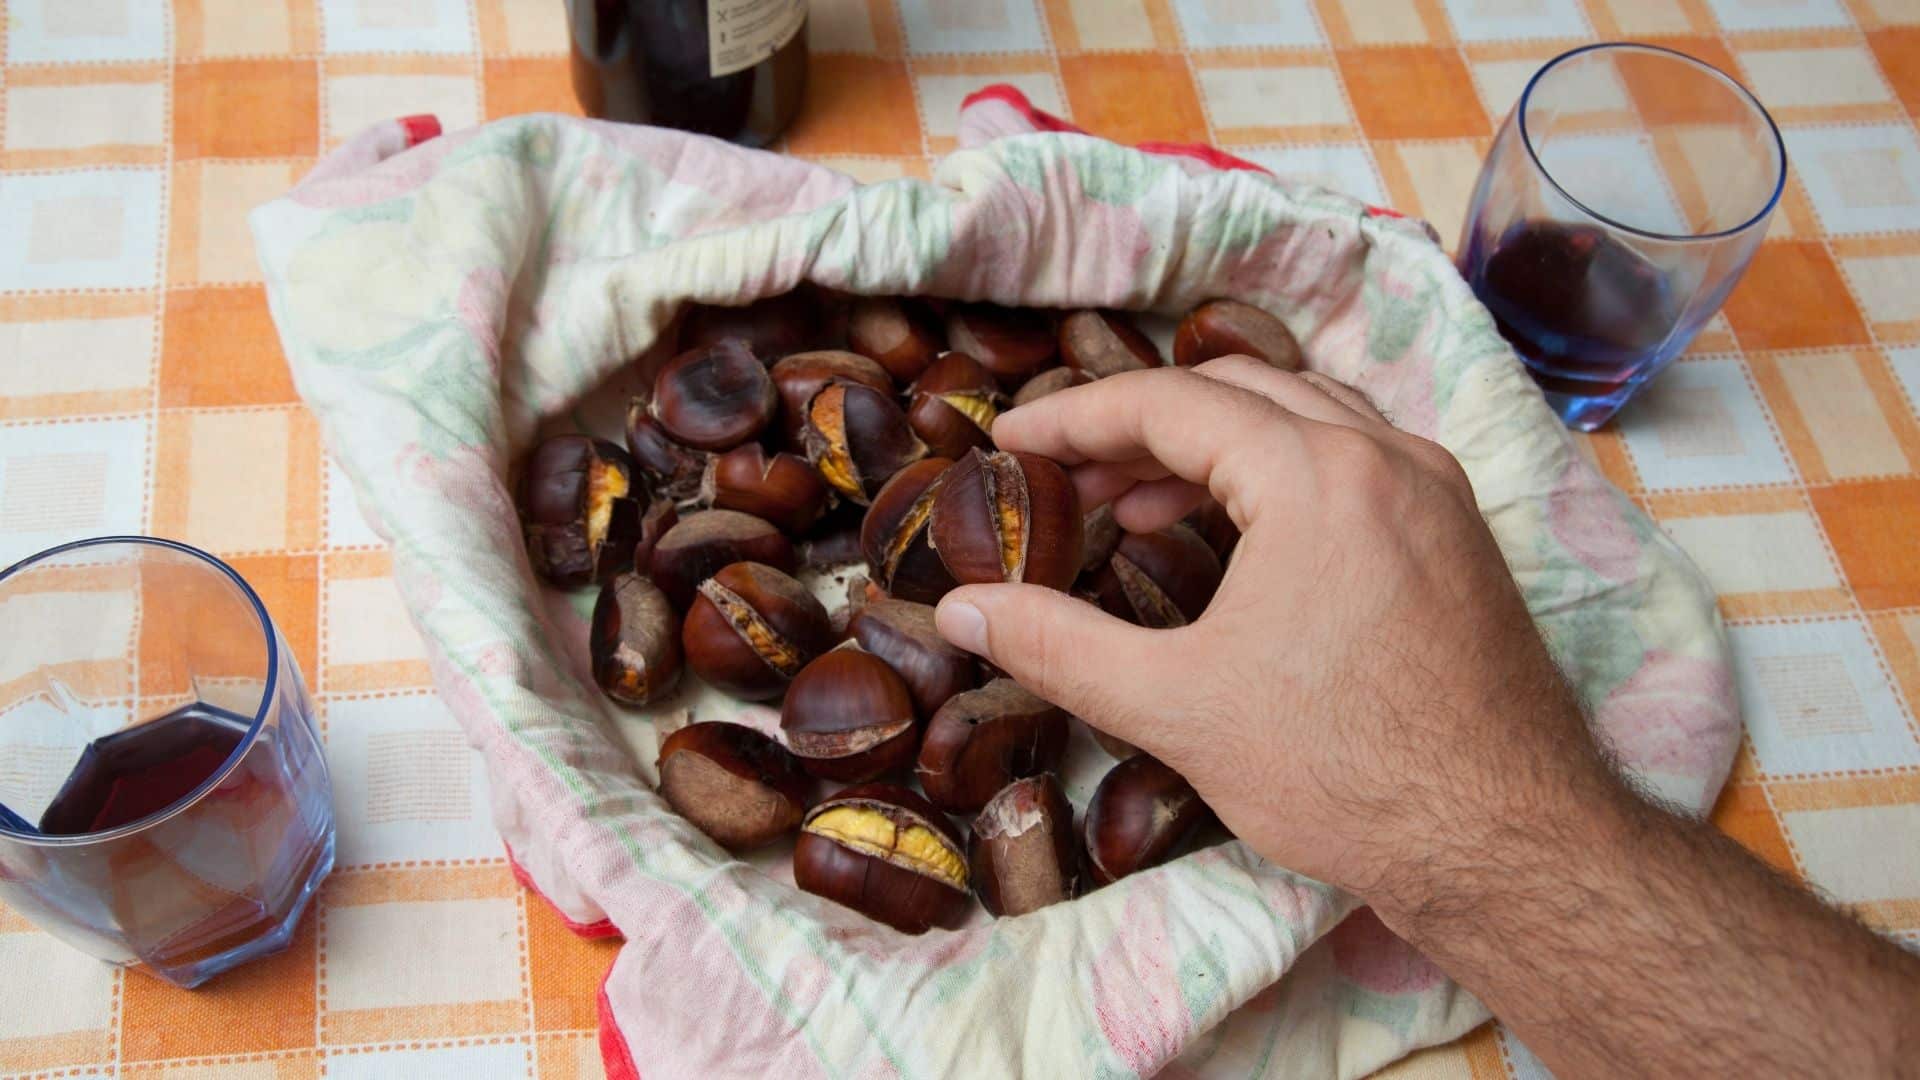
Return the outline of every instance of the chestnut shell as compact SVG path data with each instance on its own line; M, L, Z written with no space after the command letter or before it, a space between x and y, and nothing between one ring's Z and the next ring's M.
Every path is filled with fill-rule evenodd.
M519 487L519 507L529 560L535 574L564 589L607 580L629 566L639 531L640 507L633 460L621 448L604 440L573 434L551 437L537 446L526 460ZM596 474L615 485L603 494L608 500L604 528L595 536L592 506Z
M788 688L781 709L781 725L789 747L811 775L846 782L868 782L911 761L919 741L919 728L910 691L899 675L881 659L856 648L839 647L818 656L799 671Z
M1160 354L1149 338L1123 316L1107 310L1084 310L1071 313L1061 321L1059 329L1059 348L1063 364L1097 379L1125 372L1163 366Z
M969 837L970 876L973 887L988 911L997 917L1017 916L1076 897L1081 887L1081 856L1072 807L1054 774L1044 773L1014 781L994 795L975 818Z
M743 306L688 305L679 333L678 348L682 352L715 344L722 340L735 339L742 341L759 357L770 360L807 348L820 338L822 301L815 291L804 286L783 294L758 300Z
M1029 454L997 451L990 454L975 450L956 462L943 476L933 502L929 531L932 546L956 581L962 584L1025 582L1065 591L1071 585L1083 562L1083 518L1075 486L1062 468L1050 460Z
M1102 607L1112 614L1145 627L1161 629L1185 626L1201 616L1221 582L1224 569L1211 547L1191 528L1178 524L1152 534L1123 533L1106 565L1094 573L1092 587Z
M686 611L693 601L698 586L722 568L736 562L758 562L790 574L795 568L795 554L791 541L766 520L736 511L716 509L694 513L678 520L655 544L650 561L650 576L679 610Z
M1009 308L987 303L959 304L949 310L946 323L949 348L969 354L1007 387L1015 387L1048 365L1056 356L1057 340L1047 315L1031 309Z
M979 664L973 655L949 643L937 630L933 607L893 597L869 601L852 616L848 630L859 646L888 664L906 683L919 716L930 719L952 696L978 686L980 676Z
M680 618L662 591L637 572L620 573L603 587L592 614L589 648L595 681L609 698L623 705L644 706L668 696L677 687L682 667Z
M1103 885L1165 861L1212 815L1195 790L1178 773L1147 753L1139 753L1116 764L1098 786L1085 812L1083 832L1093 882Z
M733 510L760 517L788 534L802 533L819 520L826 507L829 489L816 470L800 457L782 452L769 457L759 444L748 444L716 456L709 465L706 487L711 487L711 504L714 508Z
M1178 326L1174 340L1174 361L1181 366L1191 366L1225 355L1242 354L1254 357L1283 370L1296 371L1304 366L1304 359L1298 342L1280 319L1258 307L1229 299L1217 299L1203 303L1191 311Z
M775 363L769 371L781 404L780 425L789 446L802 449L801 433L805 422L806 406L816 393L830 381L837 379L866 385L883 394L891 394L894 390L893 380L885 369L872 360L855 352L834 350L818 350L791 354Z
M701 584L682 624L682 642L686 664L704 681L741 699L758 700L779 696L798 672L833 643L829 616L803 584L773 567L751 562L738 562L725 567Z
M957 584L931 545L928 533L936 487L953 462L944 458L927 458L899 470L874 497L860 528L860 545L874 583L890 594L906 600L932 604Z
M847 320L847 338L850 349L878 363L896 380L902 383L912 382L931 364L943 348L941 335L924 304L910 299L890 297L860 297L849 305Z
M636 397L630 400L626 418L625 439L627 448L634 461L652 481L656 496L674 503L686 502L696 497L700 490L711 454L684 446L672 439L648 413L649 397Z
M907 417L914 431L936 457L956 458L975 448L991 448L991 425L1006 402L992 376L976 361L962 352L947 352L927 368L911 390Z
M836 807L853 806L881 812L900 827L918 826L944 840L951 852L964 861L964 851L957 830L940 812L911 790L894 784L874 783L848 788L814 806L805 817L794 850L793 869L796 885L804 891L834 901L909 934L917 934L935 926L953 926L966 914L968 893L934 877L855 849L808 830L808 823Z
M896 471L927 456L927 448L914 434L905 414L890 396L862 384L837 380L829 382L808 403L802 437L808 459L838 492L864 506Z
M1044 370L1024 383L1013 396L1012 405L1018 407L1065 389L1088 384L1094 381L1093 377L1077 369L1063 366Z
M661 743L657 763L659 792L672 808L713 840L734 852L761 847L795 830L805 814L811 783L791 754L766 735L745 726L724 722L697 722L676 730Z
M1011 781L1055 768L1065 751L1070 731L1066 712L1030 693L1011 679L1001 678L951 697L933 716L922 741L915 774L929 800L944 810L959 813L976 811Z
M684 352L668 361L657 374L647 414L673 439L696 450L725 451L756 437L774 418L779 402L766 366L741 340L729 339Z

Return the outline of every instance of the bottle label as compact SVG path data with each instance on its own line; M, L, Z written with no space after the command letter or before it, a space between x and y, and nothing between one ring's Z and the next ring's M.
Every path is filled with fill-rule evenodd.
M803 27L807 14L807 0L710 0L707 4L711 75L716 78L753 67L787 44Z

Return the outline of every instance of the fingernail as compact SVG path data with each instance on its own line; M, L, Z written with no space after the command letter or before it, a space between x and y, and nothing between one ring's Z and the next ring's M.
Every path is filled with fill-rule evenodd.
M984 616L977 607L964 601L951 600L940 603L936 611L936 625L941 634L951 643L961 648L983 655L987 654L987 636Z

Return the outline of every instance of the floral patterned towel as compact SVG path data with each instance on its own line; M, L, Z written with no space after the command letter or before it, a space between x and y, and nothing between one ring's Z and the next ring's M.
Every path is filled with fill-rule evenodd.
M1354 1076L1471 1029L1487 1014L1343 893L1267 864L1236 843L1211 848L1034 915L908 938L794 889L782 866L735 861L670 812L651 790L647 735L636 758L586 674L578 602L536 585L519 542L508 472L545 422L591 421L595 388L622 380L686 302L741 303L810 282L859 293L924 293L1046 307L1107 306L1178 313L1211 296L1236 296L1282 315L1316 368L1364 388L1401 426L1444 443L1461 459L1541 628L1619 757L1653 789L1696 812L1712 804L1740 734L1714 595L1679 550L1580 456L1425 226L1324 191L1288 184L1201 148L1130 149L1075 132L1001 89L969 99L960 149L933 176L862 187L826 168L680 133L536 115L442 137L422 118L376 127L333 153L297 189L252 217L272 307L296 380L371 520L390 542L404 599L428 646L438 687L490 769L498 823L525 877L581 929L625 936L602 993L602 1042L611 1074L828 1076L1063 1075Z

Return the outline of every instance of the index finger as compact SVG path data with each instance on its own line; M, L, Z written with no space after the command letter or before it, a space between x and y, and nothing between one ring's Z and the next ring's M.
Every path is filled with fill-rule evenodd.
M1070 466L1091 462L1132 462L1144 456L1157 460L1171 475L1208 488L1228 506L1253 478L1252 463L1297 454L1302 436L1299 418L1259 393L1181 368L1158 368L1119 374L1044 397L997 417L993 434L998 447L1041 455Z

